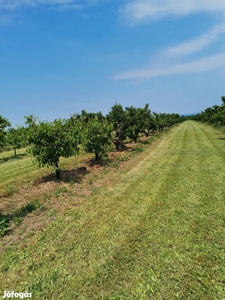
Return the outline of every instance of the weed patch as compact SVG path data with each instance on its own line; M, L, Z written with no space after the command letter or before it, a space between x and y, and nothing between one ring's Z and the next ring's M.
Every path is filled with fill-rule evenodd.
M68 188L65 186L61 187L60 187L56 189L54 194L57 199L59 196L64 194L68 192Z
M34 200L26 205L21 207L11 214L5 214L7 215L1 214L0 215L0 236L7 234L9 228L11 223L13 223L17 225L21 223L23 218L28 214L32 212L37 210L41 210L45 209L43 205L37 200Z
M17 188L12 185L8 185L6 191L4 195L5 197L9 197L18 192L18 188Z
M10 218L7 216L0 214L0 236L6 235L5 234L10 224Z
M144 151L142 150L144 150L142 146L136 146L133 150L132 152L135 153L140 153Z

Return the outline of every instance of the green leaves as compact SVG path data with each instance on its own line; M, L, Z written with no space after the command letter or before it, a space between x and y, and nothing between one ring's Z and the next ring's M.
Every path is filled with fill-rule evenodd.
M5 144L6 140L7 130L6 132L5 128L11 126L10 122L5 118L0 115L0 150L2 150Z
M18 127L17 129L11 128L8 131L7 138L7 142L11 145L13 146L15 157L16 155L16 149L22 148L21 147L26 145L26 133L27 133L25 128L23 127Z
M3 130L7 127L11 126L10 121L9 123L8 119L5 118L0 115L0 130Z
M117 150L121 150L123 141L128 137L136 143L140 133L144 133L149 136L150 130L155 130L156 126L160 127L168 126L173 123L172 119L180 117L177 114L171 115L168 120L168 114L152 114L147 104L142 108L136 108L132 106L124 108L119 104L116 103L106 117L101 112L93 113L89 113L84 110L79 114L75 114L66 120L58 119L53 122L41 121L33 115L25 117L26 121L27 141L31 146L29 151L36 159L40 167L51 166L55 168L57 177L60 178L59 169L59 163L60 157L68 157L77 154L83 150L95 154L95 159L98 161L101 155L107 154L111 149L113 142ZM12 129L12 137L14 132ZM16 140L12 143L16 144Z
M206 122L217 126L224 126L225 124L225 96L221 96L222 104L221 106L215 105L213 107L209 107L205 109L206 110L200 113L202 114L199 114L193 117L192 119L198 120L202 122Z
M86 138L84 142L86 151L89 152L94 152L95 154L95 160L99 160L100 156L98 155L102 154L106 154L110 149L112 144L112 138L113 124L110 123L106 120L100 119L100 121L97 115L92 119L89 119L89 120L84 129Z
M128 118L127 113L123 108L122 105L116 103L111 109L111 110L107 116L107 120L112 124L114 133L114 138L113 143L115 144L117 151L121 149L123 141L126 139L126 131L129 126L129 122Z
M52 166L55 168L57 177L60 178L59 171L59 161L60 157L68 157L73 155L79 152L79 139L78 132L74 122L73 126L69 126L68 122L64 120L59 119L52 122L45 122L33 123L30 126L30 130L29 141L32 145L29 151L35 157L38 162L40 167L48 166Z
M129 138L136 143L139 135L139 133L143 132L146 128L148 124L147 125L147 121L151 118L150 111L146 105L144 109L140 108L134 108L133 106L129 107L126 107L127 116L129 125L127 129L126 128L126 133Z

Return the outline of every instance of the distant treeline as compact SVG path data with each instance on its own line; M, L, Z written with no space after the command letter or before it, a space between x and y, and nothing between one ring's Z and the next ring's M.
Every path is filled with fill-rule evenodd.
M141 133L147 137L157 131L161 132L162 130L187 119L183 116L175 113L170 114L151 112L147 103L143 108L136 108L132 106L123 108L121 104L116 103L111 109L107 115L104 115L100 112L95 113L83 111L79 114L74 114L68 119L57 119L52 122L44 121L40 121L35 115L25 116L25 125L12 128L10 122L5 118L0 115L0 148L3 150L7 143L13 147L15 155L18 148L29 145L28 151L36 158L40 166L53 166L56 171L56 176L60 178L59 163L60 157L69 157L84 152L94 153L96 161L100 159L101 155L107 155L114 145L117 151L122 150L124 142L127 138L136 143Z
M221 96L222 104L221 106L215 105L211 107L207 108L202 112L196 115L191 117L191 119L207 123L217 126L224 126L225 124L225 96Z

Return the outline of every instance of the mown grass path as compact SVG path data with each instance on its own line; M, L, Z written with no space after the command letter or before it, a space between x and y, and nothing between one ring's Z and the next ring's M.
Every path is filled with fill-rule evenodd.
M172 130L154 145L135 158L136 162L126 165L119 172L113 171L109 180L103 187L94 189L84 202L78 205L44 230L17 247L8 249L1 258L0 271L0 285L3 296L3 290L25 291L33 292L33 299L139 299L200 299L219 300L225 299L225 180L225 145L224 136L220 135L213 128L191 121L187 121Z

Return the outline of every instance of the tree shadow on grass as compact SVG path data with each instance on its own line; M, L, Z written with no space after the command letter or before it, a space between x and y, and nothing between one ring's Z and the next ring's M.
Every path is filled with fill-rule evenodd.
M29 156L28 155L27 153L23 153L21 154L17 154L17 156L13 155L6 157L4 157L0 158L0 163L2 163L12 160L19 160L25 157L25 156Z
M77 183L81 183L82 180L89 172L86 167L79 167L79 168L67 170L60 170L60 179L56 178L56 175L54 171L52 173L42 177L38 179L35 183L36 184L49 182L53 181L54 182L60 182L71 183L69 182Z
M125 152L123 151L127 152L132 151L134 147L130 146L130 142L129 144L125 144L121 150L119 151L121 152ZM133 145L136 145L137 143L136 144L134 143Z
M139 144L143 145L147 145L151 144L154 139L154 136L150 136L146 138L138 141Z
M88 166L91 168L98 169L98 168L111 166L112 167L117 167L120 163L125 161L127 160L129 155L126 154L135 150L135 148L127 144L128 145L123 145L123 147L118 151L114 150L109 153L108 155L100 157L101 158L97 161L93 158L89 159L87 162Z
M38 209L44 209L44 206L37 200L35 200L25 205L18 209L14 212L9 214L2 214L0 211L0 236L2 236L7 235L11 233L11 230L9 229L11 222L13 222L20 223L25 216L30 213Z
M101 158L97 161L93 158L92 158L88 160L87 163L89 167L93 167L98 166L96 167L100 166L98 167L103 166L106 164L106 160L105 160Z

